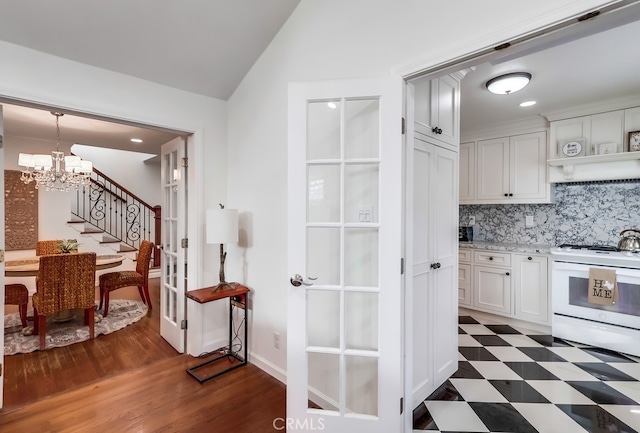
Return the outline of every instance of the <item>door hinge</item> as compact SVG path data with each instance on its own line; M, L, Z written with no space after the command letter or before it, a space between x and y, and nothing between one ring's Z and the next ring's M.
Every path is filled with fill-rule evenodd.
M403 396L400 400L400 414L403 414L404 408L404 400Z
M181 241L181 247L184 248L188 248L188 238L183 238Z
M0 250L0 263L3 263L5 260L5 250L1 249Z
M404 135L406 131L406 121L404 117L402 117L401 126L401 133Z
M578 17L577 21L580 22L588 20L596 17L600 15L600 11L593 11L586 14L579 17Z
M182 319L180 325L180 329L183 330L187 329L187 321L186 319Z
M405 259L403 258L401 258L401 275L404 275L405 269Z
M188 157L183 157L181 162L181 166L184 168L188 168Z

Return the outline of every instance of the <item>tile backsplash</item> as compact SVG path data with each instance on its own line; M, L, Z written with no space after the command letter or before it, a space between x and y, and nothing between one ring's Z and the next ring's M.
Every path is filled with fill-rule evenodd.
M564 243L586 244L617 245L620 231L626 228L640 228L640 181L602 182L564 184L557 184L555 188L555 202L552 204L460 205L460 225L466 225L470 216L475 216L474 240L496 242L556 245ZM528 215L533 217L534 223L532 227L525 227L525 219Z

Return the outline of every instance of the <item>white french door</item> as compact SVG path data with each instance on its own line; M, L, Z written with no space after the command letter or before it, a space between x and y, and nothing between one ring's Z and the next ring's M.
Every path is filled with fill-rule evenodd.
M343 80L289 84L289 138L288 267L291 277L288 293L287 432L308 431L312 429L340 432L400 432L403 428L401 409L403 392L402 321L402 139L401 128L403 83L399 76L375 79Z
M0 260L0 311L4 312L4 293L5 289L4 280L4 271L5 265L4 260L5 238L5 224L3 219L0 231L0 250L2 253L2 260ZM0 408L3 408L3 399L4 365L4 331L0 336ZM0 166L4 167L4 148L3 139L4 135L3 126L3 116L2 105L0 105ZM5 215L5 207L4 194L0 194L0 215ZM4 175L0 177L0 190L4 192Z
M162 214L161 227L162 235L160 301L160 334L166 340L180 353L184 353L185 343L185 331L182 325L185 315L186 265L186 251L181 241L186 238L186 178L182 161L186 155L185 150L186 137L179 137L163 145L161 151L162 165L161 174L162 196Z

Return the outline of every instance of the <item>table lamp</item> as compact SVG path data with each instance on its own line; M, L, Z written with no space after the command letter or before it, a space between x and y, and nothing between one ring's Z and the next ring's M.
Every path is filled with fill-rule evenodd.
M228 289L234 288L230 283L226 282L225 277L224 267L226 256L224 249L224 244L229 243L234 243L238 241L238 217L237 210L233 209L224 209L224 205L220 204L220 209L207 210L206 217L206 240L208 244L220 244L220 257L219 284L213 287L213 291Z

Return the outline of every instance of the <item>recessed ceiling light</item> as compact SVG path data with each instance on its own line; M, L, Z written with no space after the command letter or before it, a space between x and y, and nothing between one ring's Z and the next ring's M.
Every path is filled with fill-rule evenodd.
M535 105L537 102L533 100L529 101L526 101L519 104L520 107L527 107Z
M510 94L520 90L526 86L531 79L532 75L526 72L516 72L495 77L486 82L486 88L491 92L497 94Z
M130 141L133 142L138 143L142 143L143 141L142 139L136 138L131 138Z
M337 105L333 102L328 102L328 104L327 104L330 109L336 109L337 107Z

